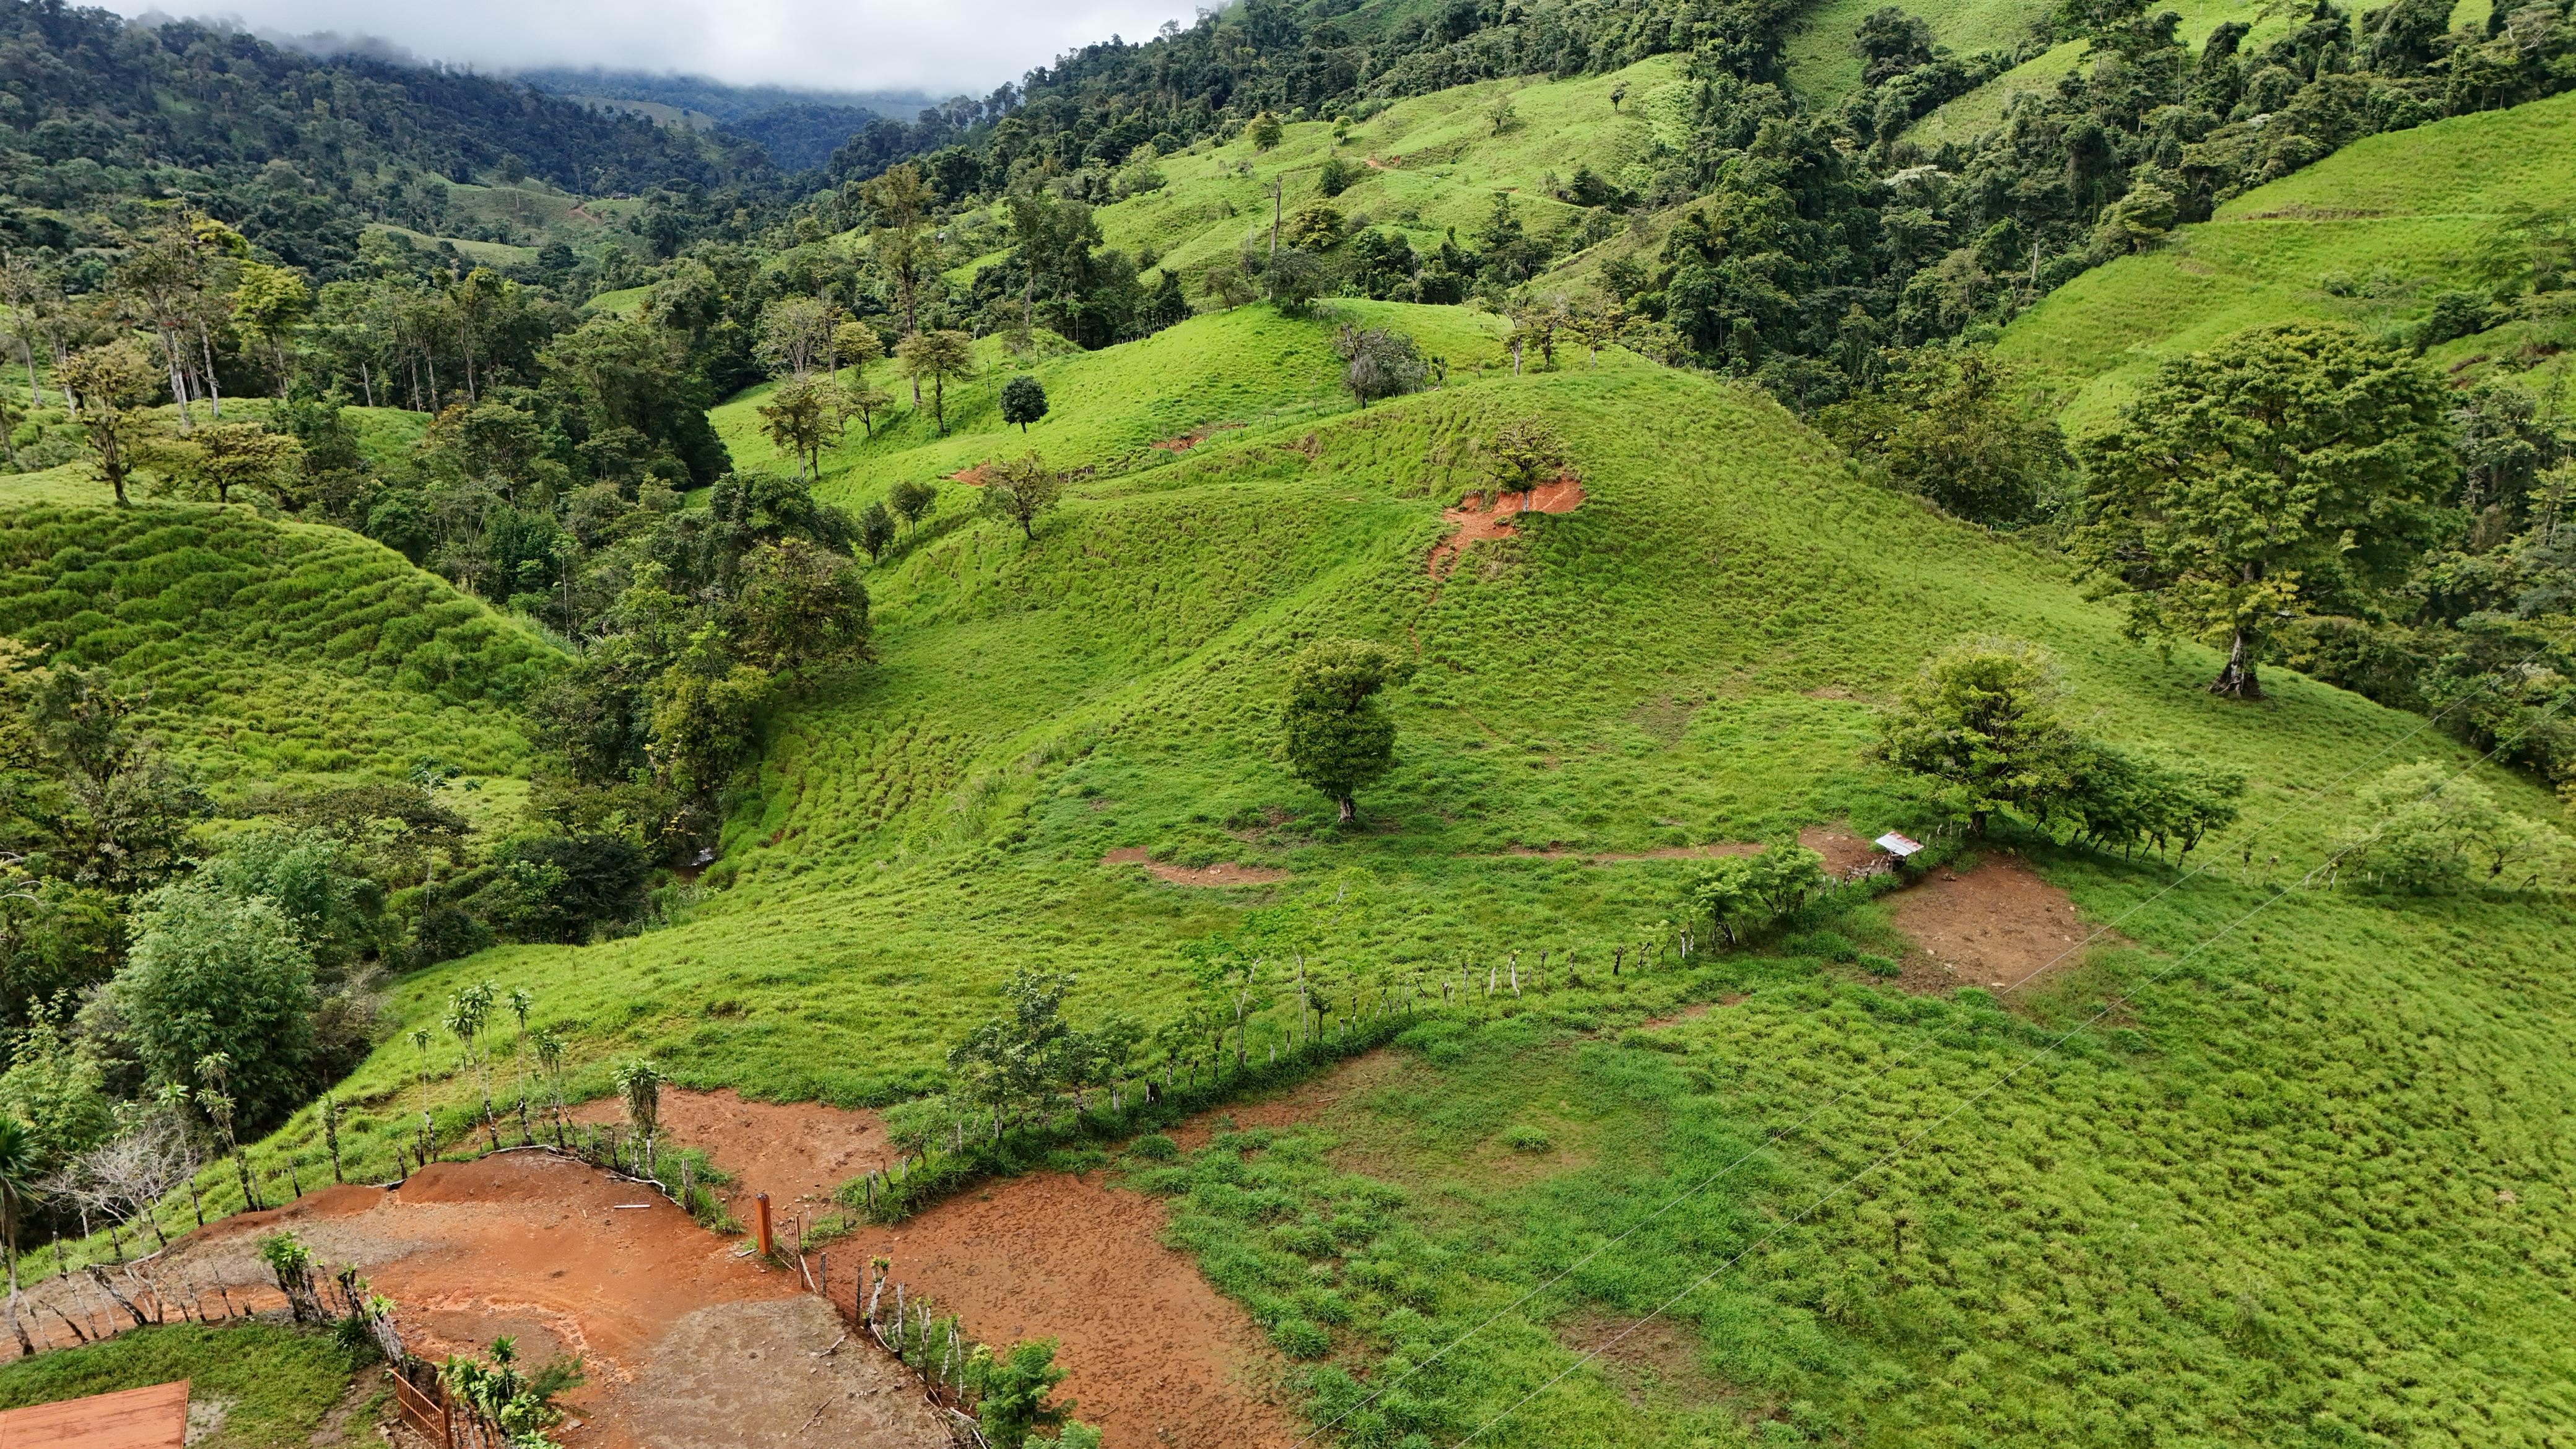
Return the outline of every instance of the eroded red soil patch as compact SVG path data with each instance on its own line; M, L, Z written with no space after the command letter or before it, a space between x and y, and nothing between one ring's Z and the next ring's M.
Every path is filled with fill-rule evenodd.
M1286 1368L1241 1308L1219 1296L1187 1257L1160 1242L1167 1221L1160 1201L1092 1179L1041 1172L993 1183L989 1188L938 1205L896 1228L867 1227L849 1241L854 1251L891 1259L893 1277L961 1318L974 1338L999 1346L1035 1336L1058 1339L1057 1364L1068 1372L1060 1393L1077 1401L1076 1417L1101 1427L1107 1449L1159 1449L1163 1446L1289 1449L1300 1429L1270 1390Z
M1461 506L1443 511L1442 518L1455 526L1455 531L1432 550L1427 561L1428 570L1434 577L1445 577L1464 548L1478 541L1515 536L1512 519L1527 513L1565 514L1573 511L1587 499L1580 480L1566 476L1523 492L1502 493L1488 503L1481 495L1472 495Z
M1102 858L1103 865L1140 864L1161 880L1178 885L1208 887L1236 887L1275 884L1290 879L1292 873L1284 869L1239 865L1233 862L1221 862L1195 869L1172 863L1154 861L1148 848L1129 847L1108 851Z
M748 1221L745 1206L754 1193L768 1192L776 1214L792 1214L828 1202L840 1183L885 1166L897 1156L876 1113L812 1103L768 1103L746 1100L730 1089L704 1092L664 1087L660 1097L659 1130L678 1145L701 1150L735 1180L724 1189L737 1217ZM576 1121L599 1124L623 1120L623 1104L613 1097L584 1104L571 1114Z
M326 1266L353 1266L397 1304L397 1321L412 1351L427 1359L484 1348L495 1335L517 1334L532 1361L559 1351L582 1355L591 1381L568 1397L577 1419L560 1436L573 1449L672 1449L715 1442L782 1449L820 1442L926 1449L948 1442L901 1368L873 1350L813 1358L839 1331L825 1306L804 1293L800 1279L735 1256L735 1243L704 1231L659 1196L564 1157L516 1151L462 1164L432 1164L399 1188L345 1187L312 1193L285 1207L227 1219L184 1237L146 1270L175 1299L197 1295L267 1308L279 1302L256 1245L267 1233L291 1229ZM731 1344L728 1421L714 1439L685 1412L712 1392L672 1366L691 1357L672 1337L682 1329ZM56 1278L30 1292L60 1298L67 1286Z
M989 480L989 472L993 465L989 463L980 463L948 475L951 480L971 487L984 487Z
M1912 991L1940 991L1963 985L2008 990L2080 962L2090 933L2064 892L2050 885L2019 857L1992 854L1966 873L1943 869L1894 899L1892 921L1917 947L1906 954L1899 983Z

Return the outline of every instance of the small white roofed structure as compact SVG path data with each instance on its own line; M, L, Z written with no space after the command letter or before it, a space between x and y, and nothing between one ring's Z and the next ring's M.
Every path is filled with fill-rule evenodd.
M1924 849L1922 844L1895 832L1890 832L1879 837L1873 842L1878 848L1901 860L1917 853Z

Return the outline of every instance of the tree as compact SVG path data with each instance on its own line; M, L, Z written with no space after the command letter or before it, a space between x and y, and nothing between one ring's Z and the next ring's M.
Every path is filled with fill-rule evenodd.
M1539 484L1562 476L1570 466L1570 458L1562 439L1540 418L1526 418L1504 424L1482 450L1485 469L1495 496L1510 492L1527 492Z
M935 275L933 248L925 244L923 233L933 198L916 165L906 162L889 168L861 188L861 199L877 213L879 223L871 244L877 261L895 285L904 313L904 330L908 336L919 333L918 302L925 282Z
M1333 800L1344 825L1356 820L1355 793L1391 769L1396 728L1377 697L1385 687L1408 678L1412 668L1386 647L1367 641L1332 639L1312 644L1291 663L1284 726L1286 754L1292 773Z
M312 295L302 275L292 268L253 261L243 261L231 297L232 318L246 340L267 351L279 399L286 399L293 371L288 352L289 345L311 311Z
M1897 707L1881 717L1877 758L1934 782L1946 807L1968 817L1972 834L1985 835L1994 811L2009 807L2034 813L2068 789L2076 739L2058 714L2066 693L2056 662L2040 647L2017 639L1986 637L1957 644L1932 657L1906 687Z
M819 451L823 442L826 423L823 392L806 378L791 378L777 385L770 402L756 407L766 434L780 451L791 453L797 462L799 482L806 481L813 472L819 472Z
M1516 106L1508 94L1498 94L1483 108L1490 127L1490 133L1498 137L1514 127L1517 121Z
M1218 303L1221 308L1230 309L1244 305L1259 295L1240 260L1235 258L1222 258L1208 263L1201 275L1202 294Z
M1048 399L1041 383L1031 374L1019 373L1008 379L1001 388L999 401L1002 418L1005 422L1018 424L1025 435L1028 424L1042 419L1049 411Z
M1256 152L1266 152L1280 145L1284 135L1283 128L1277 116L1267 109L1256 115L1247 126L1247 134Z
M869 598L854 562L804 539L791 537L757 546L744 556L734 615L736 644L746 659L774 671L804 671L869 659Z
M2060 430L2021 377L1996 362L1987 348L1928 347L1889 355L1892 365L1879 391L1819 411L1817 426L1854 456L1884 469L1888 483L1928 498L1954 516L1992 527L2009 527L2032 518L2068 461Z
M110 995L129 1028L136 1058L155 1082L217 1090L229 1097L242 1122L257 1128L276 1120L301 1097L301 1073L312 1046L313 961L289 917L267 899L236 900L195 882L166 887L148 898L134 914L135 943L127 963L110 984ZM222 1084L204 1081L199 1064L216 1055L229 1060Z
M774 377L789 376L802 379L834 350L835 338L830 305L812 296L783 297L769 303L761 313L753 352Z
M110 482L117 506L128 506L127 482L138 446L148 434L148 420L143 408L158 385L157 366L134 340L126 338L78 352L56 372L56 382L79 403L77 415L102 480Z
M2087 477L2086 512L2072 547L2089 572L2126 602L2131 637L2196 638L2224 645L2227 659L2211 691L2244 700L2260 697L2257 669L2275 632L2286 622L2327 608L2364 613L2399 584L2434 533L2439 501L2448 498L2457 468L2445 427L2448 388L2433 371L2341 325L2291 324L2253 329L2165 366L2113 427L2079 446Z
M147 889L184 867L191 822L207 812L207 799L192 774L171 762L134 724L146 699L119 689L108 672L70 667L24 668L25 654L0 640L0 733L16 768L0 775L0 823L42 874L118 893Z
M867 551L872 562L880 560L884 551L896 539L897 527L893 515L882 501L872 502L861 513L858 520L858 543Z
M936 431L944 437L944 389L947 382L973 379L976 369L972 339L964 332L950 330L918 332L903 339L897 346L898 364L917 389L925 379L931 386Z
M2576 843L2554 828L2499 807L2487 786L2441 762L2424 761L2395 766L2355 792L2356 819L2331 843L2331 851L2349 871L2385 889L2428 894L2468 889L2472 883L2557 888L2576 886Z
M1268 259L1263 271L1263 284L1269 300L1285 315L1303 315L1315 299L1324 293L1329 279L1322 261L1310 253L1291 247L1280 249Z
M170 471L202 490L211 491L218 504L227 504L235 487L267 491L282 504L294 502L305 470L305 448L294 436L271 432L253 422L211 423L164 451Z
M25 1209L41 1170L34 1138L26 1125L13 1118L0 1117L0 1246L5 1246L9 1287L8 1310L12 1328L21 1348L22 1359L32 1359L37 1351L23 1325L19 1312L23 1298L17 1267L18 1239Z
M887 502L908 527L917 527L921 520L930 514L936 504L937 490L932 484L910 480L897 482L889 492Z
M1059 505L1062 489L1062 475L1045 467L1039 454L1034 451L990 467L981 502L982 512L1019 523L1027 540L1034 541L1034 520Z
M1346 361L1344 384L1363 408L1373 399L1397 396L1420 388L1429 371L1410 336L1389 329L1361 328L1345 325L1335 333L1335 350Z

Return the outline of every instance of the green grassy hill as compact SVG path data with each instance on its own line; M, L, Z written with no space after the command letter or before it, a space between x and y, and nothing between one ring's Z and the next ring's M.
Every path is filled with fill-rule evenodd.
M1097 209L1097 219L1107 244L1128 249L1151 247L1163 264L1186 273L1234 252L1257 233L1266 244L1272 209L1271 182L1284 178L1281 206L1289 215L1318 195L1317 177L1327 159L1337 154L1366 173L1332 202L1347 217L1402 229L1418 245L1435 245L1450 226L1466 235L1487 222L1496 192L1510 193L1531 233L1546 236L1579 212L1546 194L1547 179L1567 182L1585 164L1618 184L1643 189L1659 159L1677 150L1687 134L1690 89L1677 58L1665 55L1613 72L1559 81L1497 80L1400 100L1335 139L1333 124L1322 121L1286 125L1280 146L1258 153L1247 134L1225 144L1204 143L1154 162L1165 186ZM1508 97L1514 116L1498 135L1488 111L1498 97ZM1001 260L998 251L956 267L954 277L970 281L975 267ZM1610 92L1623 86L1622 99L1614 109Z
M2576 94L2502 111L2465 116L2366 139L2300 172L2230 201L2209 223L2182 228L2156 251L2120 259L2074 279L2007 327L1997 349L2068 393L2067 422L2076 429L2107 418L2158 363L2250 326L2284 320L2339 319L2396 335L2427 312L2438 291L2482 287L2480 264L2503 224L2525 213L2563 211L2576 201ZM2465 378L2484 364L2512 372L2563 370L2558 350L2576 341L2576 318L2558 304L2564 293L2525 298L2522 318L2435 349L2430 355Z
M950 481L940 515L870 572L882 663L779 721L695 919L628 941L490 952L400 982L397 1015L426 1023L464 982L528 987L598 1088L609 1061L651 1054L692 1084L866 1102L921 1089L1016 966L1077 972L1077 1010L1169 1019L1187 996L1176 947L1279 892L1347 881L1358 925L1314 976L1333 990L1576 948L1594 985L1492 1020L1424 1028L1405 1078L1310 1132L1230 1140L1146 1184L1174 1194L1183 1241L1266 1326L1329 1324L1339 1363L1385 1382L1494 1310L1491 1335L1350 1424L1355 1442L1452 1441L1567 1366L1600 1320L1650 1307L1778 1224L1743 1268L1679 1310L1681 1379L1650 1390L1594 1366L1494 1433L1500 1444L1893 1443L2332 1442L2346 1431L2422 1442L2538 1442L2576 1378L2559 1222L2576 1182L2563 1146L2571 992L2553 963L2576 915L2509 899L2402 902L2304 890L2202 948L2317 856L2366 760L2467 757L2421 721L2283 673L2256 709L2206 695L2207 653L2134 645L2053 559L1868 485L1763 394L1618 356L1524 376L1454 367L1444 389L1360 411L1331 402L1325 327L1245 308L1108 352L1047 358L1049 457L1090 467L1034 542L969 512L970 489ZM2106 738L2248 772L2251 825L2206 847L2205 872L2042 849L2042 869L2128 942L2029 999L1911 998L1797 943L1610 984L1599 966L1670 919L1689 861L1523 856L1549 844L1612 852L1773 837L1807 823L1916 824L1894 783L1862 759L1874 707L1931 647L1984 630L2047 641ZM1326 633L1386 640L1421 666L1395 699L1400 761L1349 833L1273 757L1285 662ZM1564 433L1590 496L1434 578L1424 563L1469 475L1463 444L1533 415ZM841 501L1020 446L969 399L961 436L934 441L916 418L833 456L824 489ZM345 1087L344 1152L388 1161L422 1058L393 1044ZM1222 860L1286 873L1265 891L1182 888L1103 855L1132 847L1187 866ZM1847 1085L1855 1095L1674 1215L1645 1214ZM1568 1150L1524 1171L1495 1166L1505 1129L1550 1122ZM1641 1235L1551 1297L1512 1301L1612 1230ZM1744 999L1637 1049L1615 1028L1719 995ZM1812 1218L1808 1199L1930 1128L1934 1134ZM1464 313L1385 308L1382 319L1474 342ZM2066 1051L1960 1106L2063 1027ZM1242 421L1179 454L1141 444L1214 421ZM443 1038L429 1062L449 1103L468 1091ZM307 1112L269 1150L321 1151ZM2488 775L2520 810L2553 808L2524 783ZM1841 928L1892 944L1885 918L1865 908ZM1325 1408L1348 1397L1329 1373L1308 1382Z
M0 497L0 633L44 648L51 662L109 667L126 686L149 690L148 723L218 788L359 774L398 776L419 758L433 756L473 778L522 774L527 746L509 704L539 680L551 647L378 544L336 528L264 520L244 507L149 503L126 509L19 499L20 479L8 479ZM32 474L38 499L68 490L62 479Z
M1928 149L1947 141L1968 142L2001 121L2015 93L2052 91L2060 78L2079 70L2089 53L2089 41L2069 40L2052 46L1975 90L1941 105L1906 131L1905 139ZM2177 34L2197 49L2220 24L2235 20L2251 27L2240 48L2255 51L2273 42L2305 18L2308 8L2288 0L2172 0L2150 7L2154 11L2172 11L2182 19ZM1963 55L1986 49L2010 50L2016 42L2031 38L2049 7L2025 3L1992 4L1991 0L1959 10L1923 11L1945 43ZM1840 54L1846 57L1832 68L1811 68L1812 83L1824 83L1824 94L1836 97L1858 87L1862 63L1848 54L1852 29L1874 6L1838 0L1830 9L1841 25ZM2009 31L2001 41L1975 37Z

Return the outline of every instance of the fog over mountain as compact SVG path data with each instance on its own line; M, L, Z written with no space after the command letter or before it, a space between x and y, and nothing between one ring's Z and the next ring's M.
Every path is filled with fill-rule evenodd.
M230 0L208 7L108 0L109 8L133 17L172 12L226 22L310 48L514 71L551 67L590 67L702 76L735 85L773 85L840 92L982 93L1067 50L1114 35L1143 39L1166 20L1187 20L1194 10L1185 0L969 0L969 4L915 5L871 0L557 0L534 6L494 0L455 0L439 6L395 5L379 0Z

